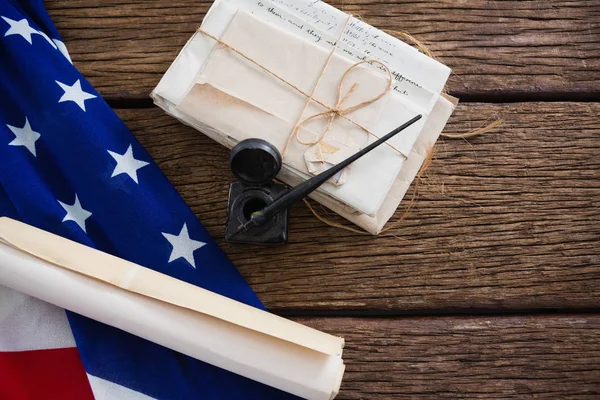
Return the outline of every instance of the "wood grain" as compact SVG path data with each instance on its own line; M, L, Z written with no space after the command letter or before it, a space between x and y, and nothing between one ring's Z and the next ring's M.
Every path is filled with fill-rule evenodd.
M596 399L600 397L600 352L598 346L600 335L600 320L598 316L575 315L571 316L546 316L474 318L408 318L374 319L354 318L302 319L298 321L346 338L344 357L347 367L339 400L359 399L380 400L412 398L437 399L441 398L528 399Z
M292 209L290 244L284 247L254 247L228 244L223 241L228 183L234 180L227 167L228 152L199 133L177 122L157 109L119 110L120 114L210 232L219 242L268 307L282 313L344 311L367 313L397 313L551 309L600 308L600 136L600 103L545 103L477 104L460 105L450 122L447 132L467 131L502 117L506 122L498 131L468 140L445 140L438 143L436 158L420 186L417 206L400 226L378 237L363 236L326 226L313 217L302 203Z
M600 308L600 119L600 103L530 103L502 104L473 103L460 105L446 132L465 132L503 117L505 126L490 134L467 140L441 140L436 147L436 158L419 186L417 205L399 227L378 237L362 236L322 225L302 204L293 207L289 246L269 248L231 245L223 241L228 183L233 180L227 165L228 151L156 109L123 109L117 111L270 309L283 314L374 314L388 318L296 317L296 321L344 337L347 370L339 399L468 398L557 398L600 399L600 316L588 314L457 317L394 317L401 314L474 312L483 313L595 309ZM455 71L448 84L452 93L469 101L600 100L600 2L593 0L463 1L449 0L336 0L332 3L381 28L407 31L428 44L438 57ZM68 46L76 66L112 104L132 106L149 104L148 95L195 29L212 2L197 0L148 1L130 0L46 0L46 4Z
M444 0L411 1L407 0L334 0L332 4L361 17L369 23L381 28L407 31L420 40L426 41L441 61L450 66L454 72L449 84L450 91L457 96L472 99L552 99L559 100L600 99L600 2L593 0L468 1ZM62 35L78 68L107 99L114 101L120 100L147 99L149 93L202 20L204 14L212 2L196 0L149 1L127 0L47 0L46 4Z

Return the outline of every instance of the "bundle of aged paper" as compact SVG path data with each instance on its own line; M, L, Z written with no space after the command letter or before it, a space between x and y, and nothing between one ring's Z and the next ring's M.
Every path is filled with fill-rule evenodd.
M0 284L128 332L208 363L307 399L318 400L331 400L338 394L344 371L342 356L343 340L227 298L176 279L8 218L4 217L0 219Z
M262 138L275 145L282 152L284 166L278 178L289 184L295 185L341 161L418 114L424 115L420 121L357 161L310 196L375 235L392 216L456 105L456 100L441 94L450 72L448 68L399 40L322 2L311 0L217 0L210 9L197 33L190 39L152 94L154 101L168 113L230 148L245 138Z

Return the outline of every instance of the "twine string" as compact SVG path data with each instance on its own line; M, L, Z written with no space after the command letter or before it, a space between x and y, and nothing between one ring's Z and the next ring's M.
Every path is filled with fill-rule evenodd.
M383 66L388 73L389 81L386 91L381 93L372 99L342 110L338 106L333 108L313 97L317 85L314 86L310 94L304 91L295 85L269 69L260 63L229 44L200 28L196 31L215 41L220 45L235 53L260 68L267 73L298 92L308 99L293 129L292 133L289 137L281 153L284 154L290 142L290 138L296 136L295 133L298 132L298 122L311 100L328 110L313 117L326 115L332 113L346 120L375 138L381 138L368 129L345 115L359 108L369 105L378 100L388 93L392 85L392 76L390 70L382 63L376 60L364 60L356 63L347 70L343 76L338 87L338 92L342 92L343 80L351 70L364 63L377 63ZM321 71L318 81L321 79L335 51L336 47L334 47ZM408 156L388 142L383 143L407 159ZM345 100L349 95L337 97ZM328 123L329 128L333 121ZM356 88L350 91L354 92ZM323 134L319 136L322 138Z
M323 76L333 57L347 25L350 19L350 16L346 21L345 25L337 39L323 66L315 83L312 88L310 95L308 96L302 109L294 123L294 127L291 134L288 137L281 152L283 157L293 137L295 132L297 132L299 122L310 103L311 99L313 99L314 94ZM298 137L296 136L298 141L302 143ZM327 128L329 130L329 124Z
M352 65L343 75L338 85L338 94L335 106L323 112L315 114L305 119L301 122L297 123L292 134L302 145L314 145L321 141L328 132L337 116L342 117L352 112L369 105L377 101L387 94L391 89L393 80L390 70L382 63L376 60L363 60ZM385 89L380 93L372 98L346 108L342 108L343 103L358 89L359 84L355 82L344 96L342 94L344 83L350 72L355 68L366 62L374 64L378 64L382 66L388 74L388 83ZM310 141L303 141L300 137L300 128L310 121L314 120L323 117L328 118L328 122L324 131L314 139ZM361 128L368 133L371 133L364 128ZM400 152L406 159L406 155Z

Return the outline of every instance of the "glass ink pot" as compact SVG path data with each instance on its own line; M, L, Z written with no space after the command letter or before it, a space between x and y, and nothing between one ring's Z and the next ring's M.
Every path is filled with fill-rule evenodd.
M239 181L230 184L225 238L229 242L235 243L266 244L274 245L287 243L288 231L288 210L284 210L277 214L263 225L253 227L242 233L234 234L239 227L250 220L252 213L262 210L276 199L290 190L286 185L273 183L272 181L280 171L282 164L282 158L277 148L265 140L252 138L244 140L233 147L230 156L230 167L233 174Z

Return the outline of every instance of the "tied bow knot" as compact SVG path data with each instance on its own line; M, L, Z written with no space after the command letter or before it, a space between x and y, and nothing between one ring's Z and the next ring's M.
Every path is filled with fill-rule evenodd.
M317 101L317 103L328 109L323 112L315 114L298 123L294 128L293 133L300 144L309 146L319 143L329 131L334 122L337 117L341 117L352 123L364 131L368 134L372 134L369 130L358 123L346 117L346 115L361 108L365 107L377 101L387 94L391 90L392 84L392 76L388 67L379 61L375 60L363 60L352 65L342 76L338 85L338 91L337 100L335 106L330 108ZM372 98L351 106L343 108L343 105L358 88L359 84L355 81L346 94L342 95L344 83L351 71L364 63L378 64L388 73L388 83L385 89L380 93ZM302 140L300 136L300 129L309 122L323 117L328 119L326 127L322 133L312 140L306 141ZM311 95L308 99L308 101L312 100L316 101Z

